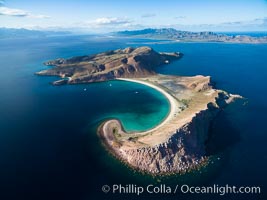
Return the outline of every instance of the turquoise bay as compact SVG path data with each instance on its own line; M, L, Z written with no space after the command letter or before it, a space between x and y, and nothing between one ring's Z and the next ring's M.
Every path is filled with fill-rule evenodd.
M127 132L140 131L145 131L150 129L161 123L168 114L169 110L169 104L167 99L159 92L147 86L140 84L131 82L121 81L110 81L103 84L109 88L105 89L101 88L106 96L107 104L109 107L105 109L105 114L99 116L98 120L101 120L109 118L113 118L120 119L124 128Z

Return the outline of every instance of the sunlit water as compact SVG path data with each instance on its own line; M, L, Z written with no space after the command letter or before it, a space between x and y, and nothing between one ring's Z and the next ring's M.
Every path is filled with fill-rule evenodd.
M227 184L240 186L247 185L260 185L266 190L266 166L267 160L265 143L267 130L265 123L267 110L266 101L267 85L265 81L267 74L267 62L265 58L267 50L267 45L241 44L189 43L168 43L156 44L146 40L128 39L94 38L90 36L71 36L65 37L11 40L0 40L0 91L0 183L3 199L63 199L90 199L107 198L101 191L102 185L115 183L128 184L149 184L164 183L172 185L185 183L192 184ZM58 78L34 76L34 72L47 68L41 64L50 59L95 53L130 46L140 46L146 44L151 46L157 51L181 51L185 56L180 60L168 65L157 68L158 73L180 75L210 75L215 82L217 87L233 93L240 94L248 99L245 102L240 100L221 113L211 128L211 140L208 146L208 150L214 157L213 163L206 168L186 175L163 178L158 177L154 178L134 172L109 155L101 145L96 134L96 128L103 120L113 117L121 119L127 131L138 130L146 130L155 126L165 118L169 110L169 105L164 96L154 90L140 84L117 81L93 84L73 85L55 87L48 83ZM180 194L174 197L169 195L161 196L165 198L186 198L191 199L195 196L185 196ZM109 195L107 199L125 199L128 195ZM256 196L235 196L235 199L252 199ZM142 198L154 198L160 195L147 195ZM212 195L202 196L206 199L214 199ZM138 197L130 195L133 199Z

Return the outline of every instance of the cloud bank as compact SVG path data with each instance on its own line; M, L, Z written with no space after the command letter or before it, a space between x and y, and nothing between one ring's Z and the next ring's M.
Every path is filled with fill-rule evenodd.
M33 14L27 11L19 9L10 8L5 6L5 2L4 1L0 1L0 15L6 16L19 17L23 17L36 18L41 19L45 18L49 18L49 16L43 15L39 15Z

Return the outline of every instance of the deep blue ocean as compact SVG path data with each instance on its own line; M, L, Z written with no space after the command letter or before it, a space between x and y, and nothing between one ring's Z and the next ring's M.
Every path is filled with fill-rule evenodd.
M153 199L157 198L166 199L222 199L221 195L167 195L123 195L103 194L101 187L106 184L132 184L143 185L165 183L171 185L179 184L210 185L260 186L262 195L226 195L223 199L263 199L267 191L266 177L267 161L267 125L267 106L266 102L267 94L267 62L266 58L267 44L185 43L162 42L149 40L86 36L64 36L56 37L0 40L0 166L0 199L25 199L29 200L50 199L65 199L81 200L91 199ZM161 94L154 90L138 84L119 81L89 84L60 86L51 86L51 82L58 77L41 77L33 74L47 67L41 64L45 61L61 57L66 58L79 55L85 55L130 46L134 47L148 45L156 50L169 52L178 51L184 54L183 58L168 65L156 68L159 73L177 75L196 75L200 74L211 76L217 87L226 91L244 96L246 100L241 100L227 107L212 124L210 132L211 138L207 145L207 151L216 157L213 164L199 172L168 177L152 177L134 172L109 155L101 145L96 133L97 126L105 119L115 117L121 119L127 130L146 130L160 123L168 115L169 106L167 101Z

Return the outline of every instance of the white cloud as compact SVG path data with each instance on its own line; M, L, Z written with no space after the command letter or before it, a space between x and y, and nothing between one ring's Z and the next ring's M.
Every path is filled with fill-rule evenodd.
M5 7L0 7L0 15L15 16L20 17L24 17L28 15L28 14L30 14L25 11L18 9L13 9Z
M110 32L124 30L132 30L137 29L144 28L144 25L138 24L133 20L126 17L103 17L92 20L85 21L83 22L76 23L73 25L83 29L86 30L86 29L92 32Z
M0 15L8 16L19 17L23 17L36 18L41 19L45 18L49 18L49 16L43 15L36 15L24 10L11 8L5 6L5 1L1 0L0 1Z
M131 23L131 21L125 18L109 17L105 17L101 18L98 18L92 21L89 21L88 24L99 26L117 25L126 25Z
M84 25L82 26L89 28L104 29L109 28L116 29L125 28L129 27L133 25L132 20L127 19L127 18L109 17L101 17L103 18L98 18L94 20L88 21L85 22L80 25Z

